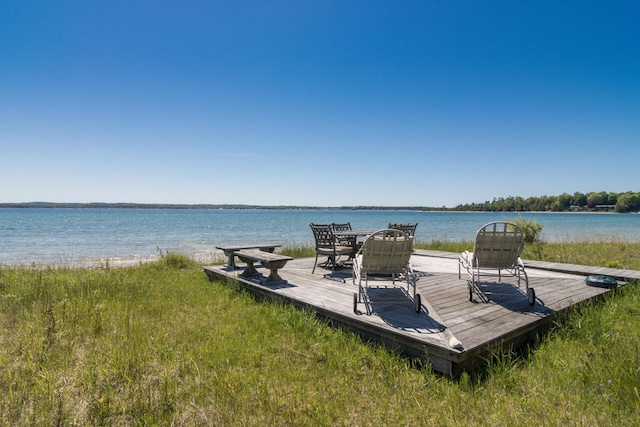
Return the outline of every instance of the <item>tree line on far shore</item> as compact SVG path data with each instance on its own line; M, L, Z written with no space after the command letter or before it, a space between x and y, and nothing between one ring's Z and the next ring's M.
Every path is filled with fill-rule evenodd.
M517 212L536 211L559 212L582 211L611 211L621 213L640 212L640 192L630 192L618 193L601 191L603 192L591 192L586 194L578 192L572 194L564 193L558 196L545 196L524 198L519 196L503 198L495 198L491 201L459 205L452 209L458 211L487 211L506 212L513 211Z
M374 210L410 210L433 211L458 211L525 212L530 211L545 212L594 211L608 211L621 213L640 212L640 192L630 192L619 193L602 191L586 193L576 192L572 195L565 193L558 196L544 196L523 198L519 196L500 197L480 203L462 204L452 208L445 207L401 206L346 206L334 207L290 206L286 205L274 206L231 204L156 204L124 203L105 203L101 202L85 203L29 202L19 203L0 203L0 208L89 208L152 209L279 209L283 210L298 209Z

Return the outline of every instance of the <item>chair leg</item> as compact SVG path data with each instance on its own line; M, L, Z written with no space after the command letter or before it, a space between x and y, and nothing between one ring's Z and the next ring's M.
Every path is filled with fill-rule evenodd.
M312 274L314 273L316 266L318 258L318 253L316 253L316 255L313 269L312 270Z
M332 263L331 264L331 268L332 270L331 275L330 277L334 278L334 273L335 269L336 259L335 255L330 255L328 258L328 262Z

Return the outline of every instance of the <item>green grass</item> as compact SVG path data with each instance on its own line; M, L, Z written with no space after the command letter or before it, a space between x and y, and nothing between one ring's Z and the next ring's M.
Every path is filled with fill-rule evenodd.
M453 252L460 253L466 250L472 251L473 247L473 241L461 241L457 242L443 241L432 241L428 243L418 242L413 246L417 249L425 249L441 251L449 252Z
M640 242L624 242L623 241L578 241L558 243L546 243L542 242L526 244L521 257L526 260L534 260L614 268L640 270ZM452 252L473 251L473 241L450 242L446 241L435 241L427 243L416 243L415 247L419 249L428 249Z
M130 267L89 269L61 268L0 267L0 423L4 425L437 425L445 426L492 425L637 425L640 418L640 287L630 285L600 302L582 306L570 313L528 351L496 354L486 369L454 379L434 374L430 369L358 339L350 333L332 328L309 312L280 304L258 302L231 282L208 281L200 266L183 255L169 254L157 262ZM588 261L597 264L615 259L608 253L604 259Z
M640 243L632 243L611 241L609 242L578 242L556 243L545 243L526 245L522 255L523 259L540 260L574 264L627 269L640 270Z

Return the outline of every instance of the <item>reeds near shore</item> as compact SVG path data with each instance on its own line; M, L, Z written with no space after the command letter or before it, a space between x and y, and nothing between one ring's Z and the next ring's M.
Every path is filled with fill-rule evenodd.
M199 264L180 254L166 254L157 262L121 268L58 268L0 267L0 422L4 425L453 425L637 425L640 414L640 287L628 286L601 301L575 309L542 338L524 351L496 354L485 369L453 379L434 374L428 367L419 365L326 324L311 313L280 304L258 302L230 282L208 281ZM618 262L621 268L638 268L639 246L612 243L613 247L547 245L526 248L544 260L571 259L578 254L590 266ZM298 256L313 256L313 248L294 248ZM458 244L447 249L446 242L430 249L460 251Z

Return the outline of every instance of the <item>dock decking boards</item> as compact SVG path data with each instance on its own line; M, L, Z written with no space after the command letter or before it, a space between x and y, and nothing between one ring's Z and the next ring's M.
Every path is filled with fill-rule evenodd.
M231 269L225 266L206 266L203 271L211 278L229 278L237 280L251 292L262 297L281 299L300 307L308 307L337 326L354 331L365 339L380 343L430 363L436 371L454 375L463 370L483 363L483 359L493 348L525 342L530 335L546 328L557 315L573 305L606 294L610 289L587 286L584 280L585 276L594 274L609 275L622 282L640 278L640 271L623 270L529 261L525 261L530 287L535 289L537 300L535 305L530 306L522 288L518 289L516 279L503 275L501 283L483 282L483 288L489 300L486 304L474 296L474 302L469 301L466 272L458 278L457 254L433 251L416 250L411 261L418 278L418 292L422 298L423 309L419 314L414 311L413 302L401 293L402 281L393 285L390 279L370 281L370 285L379 287L370 290L373 314L365 315L364 304L359 304L360 315L353 312L353 295L358 289L353 283L350 268L337 269L334 279L325 278L326 270L318 267L312 275L313 258L294 259L278 272L287 283L274 285L262 285L259 278L240 278L241 269ZM383 292L386 298L395 293L399 298L392 303L375 301ZM462 349L454 348L451 344L457 340L462 344ZM258 271L268 276L269 270L258 267Z

